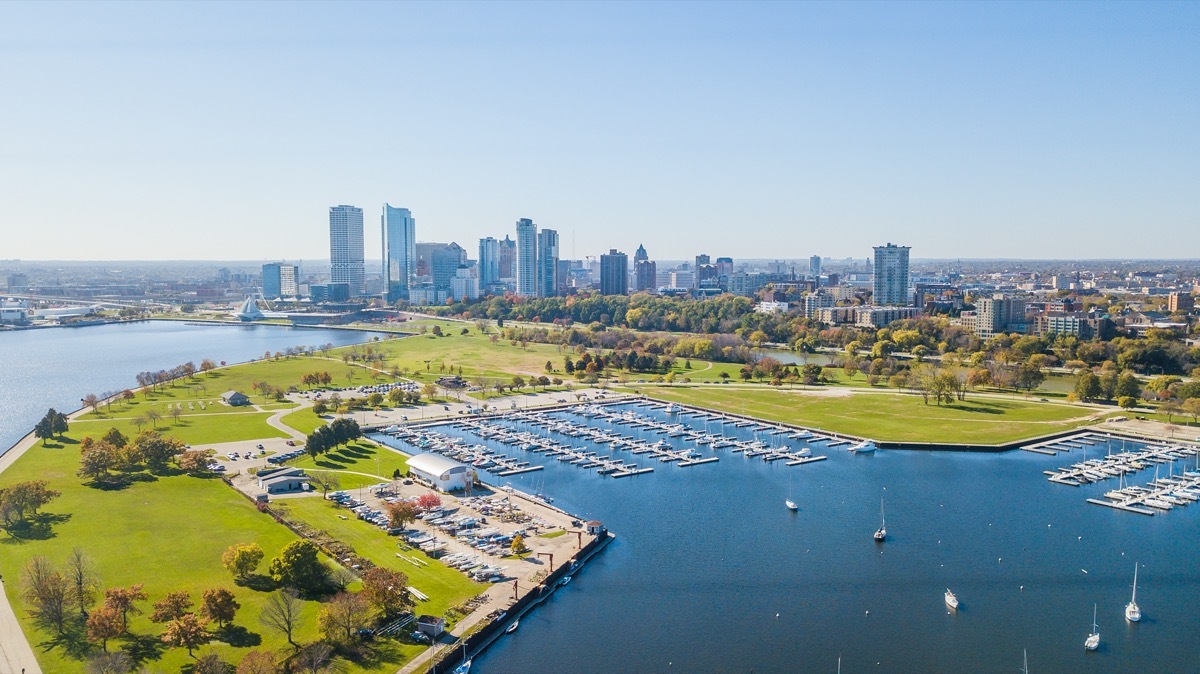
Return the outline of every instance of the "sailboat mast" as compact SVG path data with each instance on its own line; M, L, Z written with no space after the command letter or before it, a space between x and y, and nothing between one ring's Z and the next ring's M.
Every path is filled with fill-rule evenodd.
M1136 601L1137 577L1138 564L1135 561L1135 573L1133 585L1133 590L1131 599L1131 603L1137 602Z

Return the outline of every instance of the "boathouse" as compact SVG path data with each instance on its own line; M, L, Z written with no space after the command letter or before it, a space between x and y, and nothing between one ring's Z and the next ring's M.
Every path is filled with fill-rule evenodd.
M425 453L415 455L408 460L409 476L434 488L443 492L449 492L467 489L473 476L473 469L466 465L437 454Z

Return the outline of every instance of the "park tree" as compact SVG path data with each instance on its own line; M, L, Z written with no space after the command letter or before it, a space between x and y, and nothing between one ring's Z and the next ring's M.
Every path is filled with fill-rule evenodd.
M122 620L122 624L127 630L128 622L129 613L139 614L143 611L135 603L147 600L148 596L143 588L143 584L136 584L126 588L118 587L108 588L105 592L104 606L112 608L120 613Z
M377 392L373 392L367 396L367 404L372 407L378 408L382 405L384 398L382 394Z
M146 430L139 433L133 443L142 459L152 471L164 471L168 464L184 451L184 444L176 438L163 436L153 430Z
M292 661L296 671L306 674L323 674L328 671L333 663L334 648L323 640L309 645L301 649L293 656Z
M43 418L35 425L33 433L36 438L42 440L44 447L48 440L54 437L54 429L53 422L47 418Z
M1136 376L1130 372L1124 372L1119 376L1114 393L1118 398L1131 397L1137 400L1141 395L1141 386Z
M1018 388L1023 388L1030 391L1041 385L1045 378L1045 375L1042 370L1032 363L1024 363L1018 367L1016 375L1016 384Z
M1159 411L1168 417L1168 423L1172 422L1172 417L1179 415L1182 411L1182 406L1179 400L1172 399L1168 399L1159 404Z
M161 413L154 409L149 409L143 415L147 422L151 423L153 428L157 428L157 421L162 419Z
M1080 401L1089 402L1099 399L1102 395L1100 380L1094 373L1089 370L1085 370L1078 378L1073 392Z
M430 510L438 508L442 505L441 499L434 492L427 492L417 497L416 502L417 507L423 510Z
M260 622L265 626L282 634L293 647L300 648L293 638L295 630L300 626L303 610L303 604L294 590L290 588L282 588L272 593L267 599L260 613Z
M274 655L268 651L251 650L245 654L239 662L236 669L236 674L278 674L280 670Z
M86 613L87 606L91 604L97 593L99 585L99 578L93 560L79 547L75 547L68 556L65 574L70 582L70 599L72 604L78 608L80 615Z
M81 400L85 407L90 407L94 413L98 411L98 408L101 403L101 399L94 393L89 393Z
M1123 396L1118 399L1118 405L1124 409L1130 410L1136 407L1138 403L1138 399L1131 396Z
M206 358L201 361L199 368L200 372L207 375L216 368L216 363L210 359Z
M389 526L394 529L400 529L405 527L409 523L415 520L417 514L416 507L411 503L404 501L397 501L392 503L388 503L383 506L389 520Z
M101 606L89 614L86 621L86 629L88 641L100 642L103 651L107 652L107 641L120 636L125 633L126 629L119 612L111 607Z
M47 480L28 480L12 484L7 487L0 489L0 520L11 530L12 525L26 522L27 518L32 515L36 516L39 510L60 496L61 492L49 488Z
M1191 417L1194 424L1200 417L1200 398L1192 397L1183 401L1181 405L1181 411L1185 414Z
M111 652L101 651L90 656L84 670L86 674L127 674L134 670L134 662L126 651L117 651Z
M353 645L357 640L357 631L363 627L370 621L371 615L370 606L365 598L359 593L340 592L328 601L318 616L318 624L321 631L329 641L346 646Z
M104 441L119 449L125 447L128 443L128 438L120 432L120 430L114 427L109 429L101 438Z
M401 572L376 566L363 573L362 578L363 589L362 594L370 606L386 617L390 617L399 613L412 605L412 599L408 590L409 578Z
M329 575L329 569L320 559L317 547L311 542L306 540L296 540L284 547L279 556L272 559L269 568L269 574L278 583L284 586L309 591L316 591L325 584Z
M196 662L192 670L191 674L228 674L231 665L222 660L218 655L211 653L200 657Z
M527 551L527 548L524 541L524 537L520 534L518 534L513 537L510 548L513 554L521 554Z
M203 617L217 624L220 629L232 622L238 610L241 606L231 591L225 588L213 588L202 592L200 613Z
M398 387L396 388L392 388L388 393L387 397L390 403L394 405L399 405L403 403L405 398L405 391Z
M1106 401L1112 401L1116 395L1117 387L1119 381L1119 376L1116 370L1108 370L1103 372L1098 378L1102 399Z
M186 590L180 590L167 593L163 598L153 604L153 610L150 618L151 622L166 623L175 620L189 612L195 604Z
M110 476L110 471L118 465L119 451L110 444L104 441L88 443L89 438L84 438L84 442L80 442L83 450L77 475L83 478L90 479L98 483L105 483Z
M195 648L206 643L211 639L211 635L207 632L204 621L194 613L187 613L169 623L161 638L163 642L173 646L186 648L190 657Z
M236 579L243 580L254 573L264 557L264 552L256 542L243 545L233 545L228 547L222 555L222 564Z
M70 580L43 556L34 555L22 569L20 581L22 599L28 605L31 616L42 625L54 628L58 634L63 634L67 613L67 608L70 597Z
M337 473L329 472L315 472L310 475L311 481L321 489L323 497L327 497L329 491L339 489L341 484L340 479Z

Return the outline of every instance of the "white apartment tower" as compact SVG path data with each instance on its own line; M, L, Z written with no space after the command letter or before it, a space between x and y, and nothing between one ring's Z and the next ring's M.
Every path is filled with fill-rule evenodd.
M910 246L896 246L889 242L886 246L874 246L874 267L873 304L880 306L907 306L912 302L908 292L909 282L909 260Z
M409 209L393 207L385 202L381 216L381 231L382 241L384 290L388 301L407 299L416 259L415 250L415 221Z
M330 276L331 283L348 283L351 296L362 296L365 291L363 210L346 204L329 208L330 248L331 271Z
M537 250L538 246L537 228L531 219L523 218L516 222L516 286L517 294L523 296L536 296L538 292Z

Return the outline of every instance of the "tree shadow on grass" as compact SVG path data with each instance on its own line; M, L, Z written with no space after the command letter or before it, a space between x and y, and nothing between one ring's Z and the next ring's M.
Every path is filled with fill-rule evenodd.
M261 645L262 641L261 635L257 633L251 632L245 627L238 625L229 625L215 631L214 636L216 640L226 643L233 647L242 648L255 647Z
M384 665L396 665L402 662L405 657L399 642L392 639L383 638L374 640L358 652L351 658L354 663L369 671L381 668Z
M951 404L943 406L947 408L970 413L1002 415L1006 414L1006 410L992 406L981 406L975 405Z
M235 584L241 587L245 587L252 590L260 592L271 592L278 588L278 584L271 578L263 574L252 574L242 579L235 579Z
M35 540L47 540L57 536L53 529L55 525L66 522L71 518L71 514L49 513L43 512L32 516L23 521L4 527L9 536L2 541L7 544L18 544Z
M129 633L121 638L125 645L124 650L137 666L148 660L159 660L166 649L166 645L159 635L141 635Z
M37 644L44 654L59 649L66 657L77 660L82 660L92 653L93 645L86 639L86 629L82 620L75 620L67 623L62 634L57 634ZM48 631L54 632L54 627L49 627Z
M146 472L136 472L132 473L127 473L113 474L103 479L94 479L85 483L85 486L102 491L121 491L138 482L154 482L159 479L155 476Z

